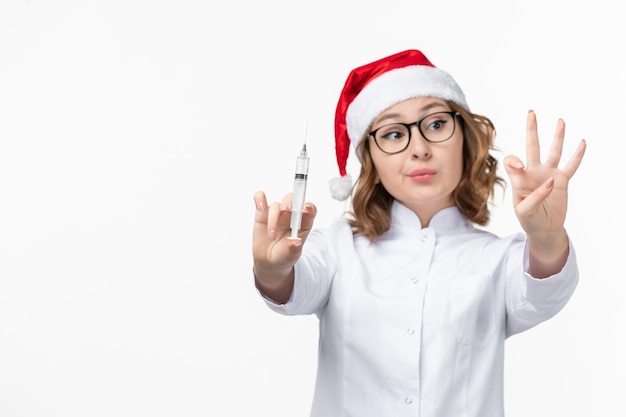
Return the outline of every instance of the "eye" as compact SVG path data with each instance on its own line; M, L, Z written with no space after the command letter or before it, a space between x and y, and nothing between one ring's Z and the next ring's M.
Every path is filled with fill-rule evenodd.
M390 141L400 141L405 139L408 134L407 129L404 125L398 124L393 124L382 127L378 130L377 135L377 139L381 140Z
M426 130L430 131L434 131L439 130L444 128L449 121L449 117L445 114L436 114L423 121L423 126L426 126Z

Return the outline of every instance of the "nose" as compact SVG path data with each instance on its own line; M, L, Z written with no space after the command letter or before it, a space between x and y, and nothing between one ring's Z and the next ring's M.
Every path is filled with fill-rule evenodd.
M432 156L431 149L431 144L424 138L416 125L412 125L411 128L411 140L409 146L411 154L413 158L427 160Z

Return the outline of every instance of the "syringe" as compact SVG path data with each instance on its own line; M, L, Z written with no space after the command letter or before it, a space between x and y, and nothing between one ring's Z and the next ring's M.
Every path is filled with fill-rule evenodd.
M297 158L296 164L294 186L292 196L291 220L290 224L291 230L291 235L288 239L299 239L298 232L300 230L302 217L303 208L305 201L305 197L309 163L309 159L306 148L306 142Z

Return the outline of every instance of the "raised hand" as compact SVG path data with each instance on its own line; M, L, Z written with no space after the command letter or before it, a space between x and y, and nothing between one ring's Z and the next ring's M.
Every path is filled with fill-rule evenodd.
M291 292L293 281L293 266L301 255L302 246L312 227L316 212L316 207L310 203L304 204L305 211L302 216L301 228L298 234L299 239L291 239L290 221L291 215L291 193L285 195L281 202L274 202L268 205L265 193L260 191L253 195L256 209L253 231L253 248L254 271L258 287L269 297L280 302L286 302Z
M582 160L586 147L586 142L581 140L570 160L561 168L558 167L561 160L565 133L565 124L562 119L558 119L552 144L544 162L542 162L538 135L536 113L530 110L527 117L526 148L526 166L517 156L509 155L504 160L504 167L511 180L514 209L521 226L527 234L531 255L531 271L536 276L547 276L559 270L567 254L568 245L564 225L567 211L569 182L577 170Z
M563 148L565 129L565 124L562 119L558 119L553 141L545 161L541 161L536 114L531 110L527 115L526 154L527 161L526 166L517 156L509 155L504 160L504 165L511 182L515 212L522 227L529 234L540 234L553 232L563 228L567 210L567 193L569 181L573 176L581 163L586 147L586 142L582 139L573 155L563 168L559 168Z

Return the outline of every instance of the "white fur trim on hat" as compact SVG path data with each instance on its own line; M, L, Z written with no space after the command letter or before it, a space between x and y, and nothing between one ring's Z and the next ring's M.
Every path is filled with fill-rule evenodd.
M351 142L355 145L360 141L368 128L377 116L395 104L408 99L418 97L434 97L454 102L458 104L469 111L464 94L456 82L447 72L435 67L420 65L413 65L392 70L380 75L365 86L348 107L346 117L347 131Z
M349 196L353 185L351 176L349 174L339 177L332 178L329 182L329 187L331 195L334 199L342 201L347 199Z

